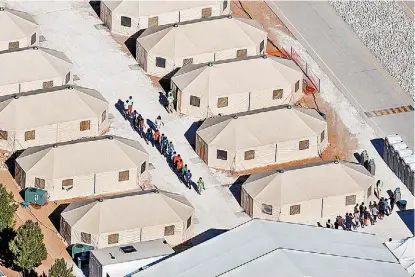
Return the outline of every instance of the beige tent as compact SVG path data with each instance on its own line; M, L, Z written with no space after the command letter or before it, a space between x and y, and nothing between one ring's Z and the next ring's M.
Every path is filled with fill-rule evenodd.
M39 26L32 16L28 14L23 12L10 9L0 6L0 51L21 48L30 46L34 45L38 45L40 31Z
M11 50L0 52L0 63L3 68L8 68L0 74L0 96L35 90L60 86L71 83L71 76L72 64L65 54L61 52L45 48L35 46L26 48Z
M329 217L334 218L338 215L344 216L347 211L353 213L354 205L363 202L368 203L373 196L373 190L375 183L375 179L362 165L343 161L326 161L297 167L293 167L282 170L276 170L252 174L242 186L241 199L241 206L251 217L281 221L307 223Z
M206 119L196 132L196 152L209 167L233 171L241 171L269 165L316 157L328 147L327 123L316 110L283 105L225 116L220 116Z
M7 150L12 152L30 147L73 140L85 137L97 136L106 132L109 127L108 115L108 103L105 99L98 91L81 87L73 86L64 86L48 89L26 92L15 95L9 95L0 97L0 149Z
M136 56L138 62L147 74L161 77L166 75L175 69L186 65L202 63L229 59L237 57L244 57L262 54L265 50L267 35L259 23L251 19L237 18L230 16L219 16L206 19L179 23L150 28L143 32L137 39Z
M156 1L136 1L122 0L120 1L101 1L100 12L100 18L111 31L125 35L130 36L143 29L151 27L204 18L230 13L230 0L218 1Z
M264 55L244 58L233 59L211 63L199 64L182 67L172 78L172 90L177 101L176 108L178 112L188 115L204 118L219 114L230 114L285 104L294 104L302 95L303 72L291 60Z
M28 148L16 159L16 181L22 188L35 187L47 190L50 200L57 200L119 192L136 189L147 179L149 155L139 142L115 136L104 136L77 140L64 143Z
M81 243L89 244L97 248L101 248L118 245L158 239L164 237L169 244L174 246L183 242L192 237L193 233L194 208L184 196L172 193L161 191L147 191L147 192L117 196L101 199L93 199L72 203L62 212L61 216L60 233L68 244Z

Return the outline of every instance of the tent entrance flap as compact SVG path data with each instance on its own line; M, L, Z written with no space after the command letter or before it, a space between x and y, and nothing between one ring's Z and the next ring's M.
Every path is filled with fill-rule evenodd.
M208 147L206 143L198 136L196 136L196 152L203 161L207 164L208 164Z

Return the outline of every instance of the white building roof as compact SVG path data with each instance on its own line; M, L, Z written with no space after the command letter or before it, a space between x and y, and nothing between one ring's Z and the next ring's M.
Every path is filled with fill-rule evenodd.
M272 107L229 115L220 116L206 119L197 131L197 134L209 145L214 145L220 148L230 150L249 149L260 146L281 142L296 140L318 135L324 130L327 123L316 110L283 105L283 106Z
M163 277L167 276L194 277L230 276L247 277L257 276L266 277L273 277L277 276L292 277L317 276L322 277L376 277L383 276L408 277L407 273L388 249L374 235L312 226L254 219L214 238L173 256L131 276L138 277Z
M246 181L243 186L247 193L257 201L278 206L315 199L348 194L365 191L372 185L374 185L375 181L371 174L361 165L343 161L336 162L330 161L289 168L282 171L278 170L256 173L252 174Z
M415 238L413 237L403 239L394 241L386 242L385 244L392 253L396 256L403 267L407 270L410 275L410 276L414 277L415 275Z
M301 69L297 67L293 61L282 58L263 55L263 56L248 57L243 59L233 59L222 61L218 61L213 63L198 64L182 67L172 78L172 82L182 91L195 96L219 96L235 94L253 91L258 91L270 89L277 89L283 86L289 86L300 80L303 75Z
M94 117L100 117L103 111L108 108L108 103L102 95L98 91L91 89L75 86L64 86L48 89L19 93L19 94L0 97L0 125L2 130L11 131L28 129L55 124Z
M0 86L9 84L13 84L38 80L50 79L65 75L65 74L71 70L72 64L65 54L55 50L39 47L28 47L19 49L0 52L0 63L2 67L7 69L0 74Z
M163 239L155 239L157 240L146 241L123 245L98 249L91 251L91 252L95 257L98 262L102 265L106 265L123 263L132 261L145 259L167 255L174 253L174 251L168 243ZM123 249L127 249L128 248L133 251L126 254Z
M159 191L157 192L138 193L114 196L105 198L101 201L96 199L91 199L72 203L63 211L61 215L70 226L74 229L93 234L105 233L122 231L148 227L173 224L179 221L186 221L194 212L194 208L184 196L168 192Z
M223 1L160 1L156 0L138 1L125 0L121 1L109 1L105 0L104 3L113 13L118 14L127 15L133 18L138 18L144 16L154 16L162 14L167 13L189 9L200 7L205 7L214 5L218 5Z
M34 18L30 14L23 12L6 8L0 6L0 41L15 41L32 36L37 29L38 25Z
M221 16L205 19L178 23L176 28L173 24L148 28L138 37L137 41L147 52L151 52L152 54L170 58L191 56L231 49L245 48L250 45L257 46L266 38L266 33L258 22L250 19Z
M83 139L67 142L52 145L40 146L28 148L20 155L16 161L27 174L31 174L44 179L53 179L87 175L100 172L105 172L121 170L125 170L131 168L140 168L142 163L148 160L148 154L139 142L124 138L115 136L104 136L99 137Z

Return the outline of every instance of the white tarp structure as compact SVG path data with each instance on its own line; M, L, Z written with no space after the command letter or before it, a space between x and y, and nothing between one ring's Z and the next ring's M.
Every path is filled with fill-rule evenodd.
M0 77L0 96L18 93L28 91L48 88L65 85L71 82L71 72L73 65L63 52L35 46L26 48L4 51L0 52L0 65L6 70L2 70Z
M302 223L309 223L324 218L337 216L352 212L355 205L363 202L368 203L374 195L373 191L376 180L362 165L343 161L328 161L294 167L252 174L243 184L241 194L241 205L250 217L280 221Z
M57 200L119 192L136 189L147 179L149 155L139 142L115 136L103 136L72 141L64 143L28 148L16 159L16 181L22 188L35 187L47 190L50 200Z
M38 45L40 29L39 26L35 20L30 14L23 12L15 10L9 9L0 5L0 51L22 48L34 45Z
M413 237L403 239L394 241L386 242L385 243L385 244L388 248L395 256L399 261L402 266L407 270L410 275L410 276L414 277L415 275L415 238Z
M170 245L174 246L183 242L192 237L193 233L193 226L194 208L184 196L168 192L160 191L149 191L145 192L125 195L114 196L102 199L91 199L72 203L62 212L61 216L60 233L68 244L81 243L89 244L97 248L101 248L157 239L164 238Z
M86 137L97 136L106 132L109 127L108 114L108 102L98 91L86 88L75 86L64 86L48 89L26 92L15 95L9 95L0 97L0 149L12 152L30 147L74 140Z
M196 152L209 167L233 171L241 171L259 167L315 157L319 156L328 146L327 123L324 118L315 110L284 105L230 115L214 117L206 119L196 132Z
M137 38L136 53L136 57L138 62L145 72L151 75L162 77L170 73L175 69L186 65L203 63L240 57L252 56L262 54L265 50L267 39L267 34L263 29L259 23L251 19L239 18L228 16L220 16L201 20L185 22L156 27L151 27L146 30Z
M250 277L254 276L269 277L302 277L306 276L321 277L376 277L381 276L408 277L407 273L388 249L379 241L375 235L357 232L351 232L319 227L254 219L207 241L175 255L132 275L132 277L195 277L210 277L214 276L229 277Z
M219 114L227 114L247 111L285 104L293 104L301 98L302 94L303 72L292 60L264 55L244 58L233 59L211 63L199 64L182 67L172 78L171 83L176 102L176 110L181 113L201 118L210 117Z
M125 0L113 1L106 1L101 1L100 12L100 18L111 31L124 35L130 36L143 29L151 27L204 18L230 13L230 0L218 1L173 1L160 1L156 0L138 1Z

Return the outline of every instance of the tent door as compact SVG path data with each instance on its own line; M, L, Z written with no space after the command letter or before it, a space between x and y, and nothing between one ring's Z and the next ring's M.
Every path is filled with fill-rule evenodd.
M275 162L277 162L277 152L278 148L276 143L275 148Z
M176 107L176 111L181 112L181 105L182 91L178 89L176 90L175 91Z

